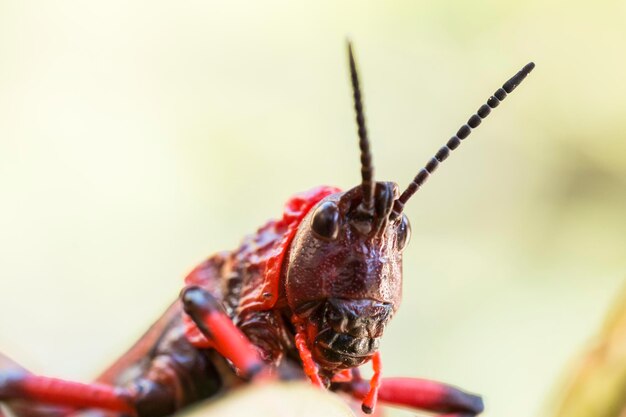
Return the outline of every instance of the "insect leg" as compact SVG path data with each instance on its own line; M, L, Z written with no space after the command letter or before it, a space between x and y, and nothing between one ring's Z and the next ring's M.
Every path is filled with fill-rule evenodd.
M188 405L211 396L220 389L222 381L207 351L196 349L187 339L180 324L180 310L168 328L150 349L147 355L129 365L123 370L104 383L86 384L39 376L32 374L0 355L0 402L6 401L19 417L61 417L76 409L99 409L103 411L115 411L124 415L158 417L167 416ZM53 405L67 407L51 413L49 407L39 413L39 405Z
M415 409L438 413L445 413L441 417L456 417L475 416L481 413L484 408L481 397L463 391L458 388L438 382L414 378L383 378L378 389L378 401L391 405L403 406ZM370 390L370 381L356 379L349 383L339 383L334 387L340 390L347 391L353 396L359 399L364 399Z
M34 375L26 372L15 371L13 372L3 372L0 376L0 401L18 400L79 408L99 408L104 410L121 412L133 415L137 414L132 402L132 396L127 389L100 384L85 384L53 378Z
M363 412L367 414L371 414L375 407L377 400L379 397L378 391L379 391L381 384L382 360L381 362L380 352L376 352L372 358L372 362L374 374L369 384L369 389L363 400L362 407Z
M232 362L234 366L242 376L253 377L266 367L255 347L232 321L223 310L221 305L217 299L207 291L197 286L191 286L183 289L181 293L181 298L186 314L191 318L203 335L213 343L215 349L223 356Z
M303 324L297 319L294 322L296 327L295 344L303 364L304 372L314 385L320 388L324 387L324 384L320 378L319 371L310 351L306 344L305 331Z

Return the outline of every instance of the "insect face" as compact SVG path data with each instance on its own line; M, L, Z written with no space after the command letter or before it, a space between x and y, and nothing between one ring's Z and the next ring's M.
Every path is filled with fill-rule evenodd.
M401 298L402 264L402 250L406 244L409 232L408 221L404 215L394 220L390 219L394 202L398 197L397 184L387 182L377 182L373 197L373 209L370 214L362 209L363 196L362 187L358 186L344 193L333 194L319 202L302 221L290 250L286 273L286 296L291 310L301 319L306 319L308 343L317 362L327 369L339 369L357 366L366 361L377 351L379 340L386 325L399 306Z

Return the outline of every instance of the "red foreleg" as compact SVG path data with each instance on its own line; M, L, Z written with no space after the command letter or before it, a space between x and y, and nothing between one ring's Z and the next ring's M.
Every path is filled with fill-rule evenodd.
M184 288L180 295L185 312L189 315L198 328L206 338L212 341L215 349L223 356L232 362L234 366L242 376L251 377L260 372L265 366L256 348L224 312L219 302L208 291L196 286Z
M86 384L39 376L21 372L7 372L0 375L0 401L23 400L45 404L65 406L75 408L99 408L104 410L120 412L135 415L136 411L132 403L132 395L126 389L99 384Z
M455 387L434 381L411 378L382 378L378 391L378 400L389 405L403 406L416 409L438 413L446 413L443 417L456 417L475 416L481 413L484 408L481 397L463 391ZM350 383L348 389L354 397L361 399L365 398L370 390L370 382L363 380L357 380Z

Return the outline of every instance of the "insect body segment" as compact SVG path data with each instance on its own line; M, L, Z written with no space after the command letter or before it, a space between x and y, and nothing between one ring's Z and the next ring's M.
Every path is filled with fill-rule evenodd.
M402 296L402 254L410 236L409 222L403 211L404 205L437 167L528 74L535 65L530 63L503 85L434 156L401 194L396 183L376 181L363 109L362 96L352 46L347 45L361 160L361 184L344 192L334 187L321 186L288 199L281 218L269 222L243 241L236 250L214 254L188 274L181 295L135 346L114 364L93 384L83 384L33 375L0 356L0 401L5 401L19 414L31 417L62 417L79 410L96 409L141 417L161 417L249 381L265 378L307 377L317 386L348 394L362 402L362 411L372 413L377 402L442 413L440 417L469 417L481 413L483 408L481 397L438 382L407 378L382 378L382 363L379 347L385 328L398 310ZM357 368L370 362L375 373L370 381L361 378ZM38 409L40 403L65 407L50 414Z

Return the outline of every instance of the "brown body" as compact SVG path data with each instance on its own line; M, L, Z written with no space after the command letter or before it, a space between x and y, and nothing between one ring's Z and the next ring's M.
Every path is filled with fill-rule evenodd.
M175 404L176 409L226 391L245 382L226 361L221 355L211 348L197 348L187 338L183 322L185 315L181 301L177 299L164 314L134 346L99 377L96 381L117 386L160 382L174 390ZM265 352L265 358L271 362L278 363L286 356L284 352L297 364L297 353L286 330L279 310L274 310L249 314L244 317L237 317L237 301L246 275L245 271L233 262L236 254L246 249L245 245L231 253L222 253L214 255L193 271L196 273L202 273L215 295L222 297L227 311L251 340ZM163 404L158 407L170 409L171 404ZM154 403L158 403L158 398L155 398Z
M285 239L291 229L295 233L302 218L322 197L338 190L330 187L318 187L310 191L295 196L286 203L285 212L281 218L270 221L254 234L245 237L238 248L230 252L217 253L196 267L185 279L186 284L200 286L220 302L224 311L256 348L264 362L273 368L281 368L281 375L288 377L304 377L297 349L294 344L294 330L290 320L292 313L287 303L285 285L285 270L278 271L276 284L277 292L269 308L255 301L254 295L258 288L272 287L274 282L264 286L272 260L281 251L286 252L289 241ZM133 347L99 377L98 382L119 386L161 383L165 386L174 387L174 393L162 398L174 396L176 409L211 396L245 382L211 345L193 338L195 327L190 323L180 300L176 300L164 314ZM303 212L298 216L294 216L294 206ZM171 403L158 406L169 410ZM266 293L261 295L265 301L270 299Z
M313 356L320 367L326 386L338 371L355 367L367 362L377 350L384 328L398 307L401 293L401 251L397 246L406 244L406 236L399 242L396 228L403 222L382 222L363 234L353 222L363 222L356 210L361 199L361 189L357 187L345 193L335 193L316 203L316 208L326 204L335 204L344 223L331 244L311 232L316 210L311 210L297 226L298 231L286 255L287 261L279 273L278 293L273 307L266 309L250 308L241 302L249 292L263 281L268 257L276 251L276 245L288 227L280 221L270 221L253 235L247 236L237 250L215 254L193 270L186 279L187 283L199 284L221 302L226 313L258 350L264 361L273 368L280 368L285 372L304 376L298 350L294 344L295 331L292 322L294 315L307 320ZM175 394L177 409L244 382L214 349L198 347L188 340L183 322L185 315L181 302L177 300L140 340L137 344L101 376L97 381L119 386L154 383L160 381L167 387L182 386ZM395 183L379 183L376 194L377 208L386 219L397 194ZM335 265L348 265L339 269Z

